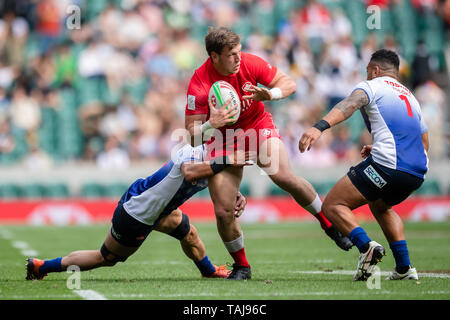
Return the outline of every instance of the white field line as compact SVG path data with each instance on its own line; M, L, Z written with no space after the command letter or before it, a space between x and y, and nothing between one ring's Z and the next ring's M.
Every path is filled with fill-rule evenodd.
M356 271L350 270L342 270L324 271L320 271L315 270L311 271L290 271L291 273L310 274L323 274L342 275L354 275ZM418 273L419 277L440 278L450 278L450 274L444 273ZM391 274L391 272L383 271L379 273L382 276L387 276Z
M8 240L12 239L12 233L9 231L5 229L1 228L0 231L0 237L6 240Z
M38 255L38 252L30 247L28 243L23 241L16 240L12 240L11 243L12 246L20 251L23 256L30 257L34 257Z
M107 300L104 296L93 290L74 290L72 291L81 297L85 300Z
M38 251L31 248L27 242L13 239L13 235L6 229L0 229L0 237L6 240L11 241L11 246L19 250L20 250L21 254L27 257L35 257L39 255ZM81 297L86 300L108 300L104 296L93 290L73 290L73 292ZM59 295L56 297L66 297L67 295ZM20 296L17 296L17 299L21 299ZM36 298L35 296L31 298ZM30 298L32 297L27 297Z

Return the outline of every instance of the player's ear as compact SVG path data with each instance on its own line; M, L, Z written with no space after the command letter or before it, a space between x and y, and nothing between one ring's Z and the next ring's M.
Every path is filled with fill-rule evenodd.
M211 58L214 64L215 63L216 63L218 59L218 54L216 52L212 51L211 54Z
M378 77L380 76L381 72L381 70L379 66L377 65L375 65L373 69L373 78Z

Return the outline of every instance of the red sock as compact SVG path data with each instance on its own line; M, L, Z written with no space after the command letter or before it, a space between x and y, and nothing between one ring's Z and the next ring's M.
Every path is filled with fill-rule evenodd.
M313 216L315 217L319 220L321 227L323 230L327 230L328 228L332 226L332 224L324 215L322 212L322 211L317 214Z
M241 249L235 252L230 252L230 254L233 258L236 265L242 266L249 267L249 264L246 257L244 248Z

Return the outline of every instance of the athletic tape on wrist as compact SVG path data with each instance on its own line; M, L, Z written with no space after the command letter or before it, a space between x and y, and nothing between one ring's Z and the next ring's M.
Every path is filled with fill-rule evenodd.
M214 128L211 124L209 120L207 121L201 125L201 131L204 133L208 130L212 128Z
M274 88L273 88L269 90L271 94L272 100L277 100L282 99L282 92L280 88L276 87Z
M321 131L322 132L327 129L330 128L330 124L326 121L322 119L323 120L318 121L313 127L314 127Z
M210 160L210 166L215 175L216 174L224 169L228 166L229 166L229 160L228 156L224 155L224 156Z

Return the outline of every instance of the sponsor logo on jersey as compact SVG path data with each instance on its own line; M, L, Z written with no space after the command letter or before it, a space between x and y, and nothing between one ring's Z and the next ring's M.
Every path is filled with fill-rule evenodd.
M364 170L365 175L380 189L384 187L387 183L374 168L370 165Z
M188 109L191 110L195 110L195 99L196 97L192 95L188 95Z
M250 89L252 85L251 82L245 82L243 86L242 85L242 89L244 92L248 92Z
M271 133L272 132L268 129L264 129L262 132L262 134L266 137L268 137Z

